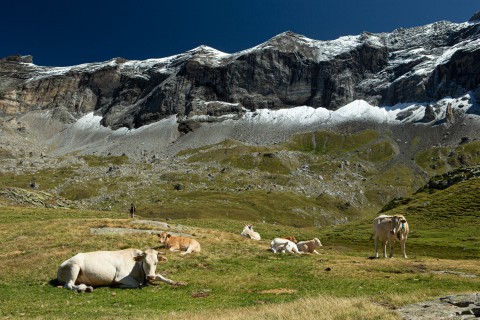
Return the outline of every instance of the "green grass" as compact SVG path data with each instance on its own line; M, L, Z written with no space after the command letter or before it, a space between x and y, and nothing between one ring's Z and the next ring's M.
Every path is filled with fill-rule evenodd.
M392 159L395 154L392 144L388 141L380 141L369 146L366 150L361 150L358 155L361 160L377 163L381 163Z
M418 153L415 159L416 168L395 162L395 145L389 138L370 129L356 134L343 135L327 132L317 132L297 136L286 144L271 146L249 146L231 139L216 145L185 151L178 155L183 161L170 171L156 171L147 178L140 173L156 169L155 165L136 164L123 157L82 156L90 168L70 167L0 175L0 186L29 189L30 182L37 182L40 188L24 193L38 198L43 191L52 191L68 199L84 201L105 194L110 196L95 204L95 208L104 209L110 207L117 211L104 211L15 207L0 207L0 318L107 319L114 317L134 318L169 317L186 319L208 317L225 309L237 314L249 313L252 320L260 308L279 305L290 308L301 299L313 297L319 305L324 298L345 299L355 304L396 307L446 294L477 291L480 283L480 239L478 235L480 179L473 177L440 190L425 188L414 194L426 179L415 170L419 168L430 175L444 173L452 168L478 164L480 143L474 142L454 147L431 148ZM162 284L138 290L123 290L105 287L83 295L56 288L54 282L58 265L77 252L97 250L156 247L158 243L155 235L90 235L90 228L109 226L131 228L143 228L129 223L127 210L131 200L137 204L137 216L185 226L184 232L194 234L202 245L202 253L185 257L167 252L169 262L158 266L161 272L175 280L188 282L188 286L173 288ZM405 197L386 206L386 214L400 213L407 217L411 230L407 244L408 260L401 258L397 244L394 259L369 259L374 253L371 219L391 199ZM267 250L272 237L291 235L302 240L318 237L324 245L320 255L274 255ZM320 191L321 184L335 182L341 178L340 184L360 181L364 187L366 203L354 205L332 194L322 192L312 195L301 191L310 183ZM263 240L257 243L238 236L246 223L253 223ZM99 183L97 174L112 165L122 166L133 175L122 175L120 169L103 176ZM356 319L347 312L356 312L361 308L338 308L335 314L336 319ZM365 319L386 319L392 311L385 307L380 315L371 315ZM460 277L455 271L478 276L473 278Z
M292 210L298 226L331 224L338 216L352 218L365 216L373 210L382 208L391 198L408 195L424 184L425 178L408 166L390 161L396 157L395 145L389 137L373 130L366 130L355 134L341 134L321 131L297 135L289 141L279 145L267 146L250 146L238 141L228 140L214 145L183 151L178 154L191 166L201 168L208 165L209 178L194 173L174 172L162 174L161 178L182 187L182 192L173 194L166 188L160 197L144 204L148 212L154 212L160 210L159 201L161 201L161 211L168 212L169 217L178 218L192 216L212 218L212 214L201 214L204 209L188 212L188 207L184 210L177 205L170 206L172 197L180 199L180 203L193 203L203 208L203 201L198 199L197 194L205 195L213 201L206 205L214 215L220 212L229 213L223 204L230 206L234 216L239 211L250 217L255 215L257 220L276 221L281 223L285 221L277 212L286 212ZM346 200L320 192L306 196L301 190L307 185L313 190L322 190L322 182L333 184L337 183L340 174L346 181L362 181L369 207L352 205ZM250 202L256 202L247 190L255 190L259 194L267 192L269 196L262 196L262 203L274 202L279 204L260 209L249 206ZM303 207L312 208L318 211L299 214ZM283 205L284 194L294 206ZM280 192L274 186L279 186L291 192ZM299 175L301 171L308 172L308 177ZM358 190L350 190L346 189L352 193L358 193ZM278 214L279 219L270 219ZM305 206L296 206L302 202Z
M308 152L312 152L316 154L340 154L352 151L367 145L376 140L379 136L378 132L371 130L366 130L356 134L347 134L343 135L338 133L332 132L320 131L311 133L296 135L291 142L287 142L286 145L290 150L294 150Z
M188 163L203 162L217 162L223 166L229 166L244 170L257 170L274 174L289 174L292 169L288 162L278 156L276 153L278 149L274 147L258 146L249 146L237 141L228 140L213 146L198 148L180 152L178 156L188 156Z
M275 174L289 174L302 164L299 160L310 164L319 168L327 162L325 156L342 156L342 161L346 154L357 151L357 157L363 161L378 163L383 163L391 159L395 153L391 143L387 140L381 140L379 133L373 130L366 130L355 134L347 134L343 135L338 133L321 131L297 135L289 141L277 146L248 146L238 141L228 140L215 145L182 151L177 155L188 157L188 162L210 162L215 161L224 166L230 166L245 170L258 170ZM299 152L294 156L300 159L294 159L280 155L279 150L288 150L292 152ZM313 160L311 156L324 156L319 159Z
M129 163L129 160L127 156L109 156L105 157L92 155L82 155L84 156L80 156L80 158L84 159L88 165L88 166L93 167L107 166L116 165L123 165Z
M243 220L248 219L255 222L261 222L278 223L286 225L305 226L313 226L315 221L320 219L324 225L330 222L327 218L322 219L315 213L315 209L326 204L319 199L303 197L291 192L268 192L257 190L232 193L204 190L200 191L178 191L171 194L164 194L157 202L143 203L138 208L145 216L164 219L168 218L181 219L185 218L204 219L218 218Z
M76 176L78 168L76 165L71 167L66 167L54 169L51 168L47 169L33 171L29 173L20 174L12 173L4 173L0 175L0 186L7 187L30 188L31 183L37 183L39 190L47 190L55 187Z
M0 175L0 186L22 188L28 190L33 182L39 187L33 191L42 191L74 201L72 207L81 202L84 207L127 212L130 203L134 201L145 216L167 218L204 218L249 219L256 222L279 223L304 227L309 226L325 226L346 218L352 220L368 216L384 207L391 199L409 196L425 184L427 175L441 173L465 164L478 162L480 144L475 141L455 147L432 148L418 153L414 162L405 163L398 160L398 147L389 135L372 130L366 130L355 134L340 134L322 131L308 133L295 136L286 143L267 146L253 146L229 139L218 144L179 152L174 165L165 170L162 165L130 162L127 157L72 156L81 158L88 166L77 165L55 169L46 169L24 168L20 173L8 173ZM118 166L118 170L108 170L108 166ZM1 201L11 204L15 201Z
M440 147L434 147L418 152L415 159L417 165L430 174L435 175L442 174L458 167L466 167L478 165L480 164L480 141L474 141L468 143L453 147L444 146Z
M78 200L87 199L99 195L103 186L104 186L104 182L101 182L96 179L95 180L86 182L81 184L81 187L77 184L70 184L64 188L59 194L60 196L70 200Z
M188 282L188 286L173 288L163 284L149 286L141 290L124 290L106 287L96 289L92 294L77 294L55 286L56 269L61 262L78 252L97 250L154 247L158 245L156 235L90 235L90 228L107 226L138 228L125 218L125 214L107 211L5 207L0 208L0 318L79 318L105 319L113 317L142 318L170 316L176 313L179 318L193 318L211 312L238 308L254 316L258 306L283 305L308 297L330 297L338 299L364 299L363 303L395 307L448 294L477 291L480 284L478 221L480 217L477 201L480 179L474 178L442 190L419 192L407 202L400 202L386 214L402 213L407 217L411 230L407 244L408 259L401 258L397 244L394 259L369 259L373 254L373 241L369 239L372 231L371 218L352 221L346 224L320 228L299 228L283 224L254 221L254 228L263 236L259 243L239 236L245 223L252 222L253 217L246 212L237 211L234 217L218 218L219 214L212 211L211 218L197 219L193 216L167 221L172 226L183 225L183 232L191 233L202 243L202 253L185 256L167 252L168 262L159 264L158 269L171 279ZM270 241L273 237L291 235L302 240L318 237L324 245L320 255L275 255L268 251ZM277 205L280 197L269 203L268 193L254 198L252 191L251 205L276 211L279 218L288 219L289 213ZM215 201L215 195L199 192L195 197L198 202L188 206L197 209ZM349 319L346 310L337 310L338 319ZM225 210L232 208L233 198L226 201ZM463 277L454 272L477 275L473 278ZM282 194L286 204L294 201ZM384 308L384 318L391 310ZM367 319L382 319L373 315ZM161 219L151 212L150 217ZM183 204L177 203L180 211Z

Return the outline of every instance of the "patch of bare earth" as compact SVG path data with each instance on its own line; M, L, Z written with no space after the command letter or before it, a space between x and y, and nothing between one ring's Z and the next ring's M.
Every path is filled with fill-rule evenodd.
M259 293L264 294L290 294L295 293L298 291L294 289L281 288L277 288L279 289L271 289L260 291L259 292Z

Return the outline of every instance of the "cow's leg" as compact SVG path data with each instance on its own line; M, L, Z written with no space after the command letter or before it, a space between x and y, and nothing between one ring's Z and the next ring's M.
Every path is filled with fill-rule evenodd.
M402 253L404 258L407 258L405 246L406 242L407 241L403 240L401 241L401 245Z
M281 253L285 253L285 244L281 245L279 245L275 247L275 246L272 247L272 251L275 253L279 252Z
M80 272L80 267L76 264L69 264L60 270L58 275L59 281L65 281L64 288L80 292L93 292L93 287L83 284L75 285L75 282Z
M313 253L318 254L319 254L319 251L318 253L315 249L313 252Z
M181 253L181 255L186 255L184 254L192 253L192 248L190 247L188 247L186 251Z
M121 288L139 288L141 284L131 276L129 276L122 278L118 283L118 287Z
M374 240L375 248L375 257L377 258L379 257L378 250L378 237L375 236Z
M300 252L296 246L292 246L291 250L292 250L291 254L292 252L298 254L303 254L303 252Z
M158 280L166 283L171 285L176 284L176 282L167 278L166 278L159 274L155 274L155 276L153 277L150 276L148 277L150 281L156 281Z
M390 253L389 257L392 258L393 258L393 251L394 241L392 240L390 241L389 242Z
M383 257L386 258L387 258L386 249L387 242L385 239L383 242L382 240L382 245Z

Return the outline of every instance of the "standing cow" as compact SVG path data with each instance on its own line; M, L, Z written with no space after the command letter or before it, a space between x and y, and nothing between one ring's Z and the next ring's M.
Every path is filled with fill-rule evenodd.
M383 216L376 217L373 221L373 226L375 246L375 257L379 258L378 251L378 241L382 241L383 257L387 258L386 251L386 244L388 241L390 248L390 258L393 257L393 246L395 241L397 240L400 242L402 253L404 258L408 258L407 257L405 249L405 245L409 231L409 226L407 221L403 215L397 215L391 216L381 215Z
M182 284L166 278L159 274L155 273L158 260L158 252L152 249L148 249L144 251L136 249L127 249L115 251L100 251L80 253L63 262L58 269L57 274L57 279L60 283L64 284L64 288L81 292L91 292L95 286L117 286L121 288L139 288L150 281L159 280L172 285L182 285Z

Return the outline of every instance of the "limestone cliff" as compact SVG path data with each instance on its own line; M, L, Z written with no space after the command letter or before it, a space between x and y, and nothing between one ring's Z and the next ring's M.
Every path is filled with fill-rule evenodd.
M103 117L102 124L114 129L122 127L137 128L175 114L182 118L200 115L240 114L245 110L289 108L302 105L333 110L360 98L374 105L393 105L403 102L425 102L436 101L446 96L459 97L470 91L478 90L480 82L480 25L477 19L461 24L442 22L409 29L398 29L390 33L373 34L366 32L360 35L344 37L331 41L316 41L291 32L285 32L253 48L230 55L204 46L171 57L141 61L129 61L119 58L99 63L92 63L69 67L45 67L34 65L31 57L14 56L0 59L0 112L6 115L15 115L38 109L55 109L65 122L91 111Z

